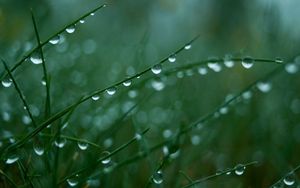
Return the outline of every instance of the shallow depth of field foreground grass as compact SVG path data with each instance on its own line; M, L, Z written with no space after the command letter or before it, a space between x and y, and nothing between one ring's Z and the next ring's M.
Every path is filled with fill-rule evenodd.
M287 187L296 188L300 187L300 47L300 2L296 0L283 1L275 0L236 1L232 0L159 0L155 1L141 0L105 1L91 0L48 0L40 1L0 0L0 187L86 187L111 187L140 188L144 187L173 188L208 188L213 187L232 188Z

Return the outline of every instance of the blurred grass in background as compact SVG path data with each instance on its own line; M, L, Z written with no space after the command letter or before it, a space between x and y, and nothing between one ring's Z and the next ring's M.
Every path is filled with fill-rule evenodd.
M228 54L234 57L246 57L273 59L280 57L287 63L292 62L299 55L300 43L299 1L261 0L253 1L181 0L159 0L155 1L139 0L125 0L123 1L108 1L108 7L85 19L85 23L77 25L74 34L63 33L59 44L55 45L48 44L43 48L51 82L51 107L53 112L57 112L76 100L84 93L107 87L123 79L127 76L131 76L158 62L172 53L200 32L200 37L189 50L177 55L176 63L164 65L163 70L215 57L222 58ZM255 160L260 162L260 166L248 167L242 176L225 176L200 184L199 187L268 187L291 169L299 164L300 133L299 120L300 115L299 74L289 74L285 72L272 79L272 90L267 93L255 92L250 100L235 105L227 114L207 123L200 129L194 130L183 137L179 155L163 172L164 181L161 187L175 187L188 183L178 171L185 171L194 180L214 173L218 170ZM160 91L155 91L149 82L142 81L152 75L143 75L128 88L119 88L114 96L102 95L98 101L91 100L79 106L71 117L66 128L61 130L61 134L89 140L111 151L132 138L136 132L140 132L149 127L150 129L141 143L133 145L111 158L117 163L126 159L140 151L161 142L177 132L181 126L185 127L204 115L211 112L231 94L235 94L280 65L258 62L248 71L238 63L231 69L224 68L218 73L210 71L204 76L200 76L196 70L190 70L165 78L165 88ZM30 7L35 14L42 41L65 25L103 2L92 0L31 1L9 0L0 0L0 54L11 67L28 51L37 45L30 15ZM99 177L101 187L143 187L162 158L162 149L150 154L145 158L123 167L109 174ZM2 88L0 90L1 138L24 136L31 129L27 122L28 117L14 87ZM41 83L43 76L42 66L36 66L28 61L13 72L37 120L42 121L45 95L44 87ZM76 144L68 141L66 146L60 150L58 166L58 179L88 165L100 155L98 150L78 151ZM33 173L43 175L38 182L47 182L52 173L47 171L39 156L34 155L31 143L27 143L24 156L35 158L29 166ZM1 170L5 171L18 181L18 167L1 165ZM137 102L138 106L125 119L115 122ZM49 153L49 161L54 157ZM7 141L2 141L1 146L5 145ZM1 73L6 70L2 66Z

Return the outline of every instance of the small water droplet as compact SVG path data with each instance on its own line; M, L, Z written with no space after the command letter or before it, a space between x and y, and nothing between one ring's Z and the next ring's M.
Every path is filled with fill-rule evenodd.
M247 99L246 100L251 98L252 96L252 92L250 91L246 91L242 93L242 94L243 99Z
M287 73L292 74L294 74L298 72L298 66L296 64L292 63L289 63L285 65L285 69Z
M258 82L257 85L257 87L261 92L266 93L270 91L272 87L271 83L265 82Z
M92 98L92 100L96 101L100 99L100 96L98 95L93 95Z
M232 61L232 56L228 54L228 56L227 54L224 58L224 65L229 68L232 68L234 65L235 64L233 60Z
M77 177L67 179L67 182L69 186L73 187L77 185L78 183L78 179L77 181L78 175L75 176Z
M227 175L231 175L232 170L229 168L227 168L223 171L227 171L226 174Z
M137 133L135 135L136 140L141 140L142 136L141 134Z
M54 36L51 40L50 38L49 43L53 44L54 45L59 43L60 39L60 35L58 35Z
M75 25L73 25L71 26L67 28L66 27L66 32L69 33L74 33L75 29Z
M205 67L199 67L198 69L198 73L201 75L206 75L208 71Z
M7 164L12 164L16 162L17 160L18 162L19 157L16 155L12 155L8 157L5 162Z
M107 151L103 151L105 152L102 152L102 157L100 158L105 158L100 162L103 164L109 164L111 162L111 158L107 156L111 155L109 154L111 153Z
M228 107L223 107L221 108L220 108L219 112L222 114L227 114L228 112Z
M40 156L44 154L44 149L39 143L35 143L33 147L35 153Z
M88 147L88 143L84 142L80 142L80 140L77 144L79 148L79 149L84 150L86 150Z
M33 64L41 64L42 63L42 59L40 53L36 52L35 52L31 55L30 59Z
M165 87L165 86L164 82L160 79L153 79L151 82L151 86L152 86L154 90L159 91L163 90Z
M201 137L198 135L193 135L191 138L191 143L194 145L198 145L201 141Z
M244 172L246 168L244 165L240 164L239 164L235 166L235 174L238 175L242 175Z
M151 71L155 74L159 74L160 72L161 74L162 68L161 64L158 64L154 65L151 69Z
M283 180L284 184L288 186L294 185L295 181L295 178L293 173L290 173L286 175Z
M89 14L92 16L94 16L96 14L93 12Z
M82 24L85 23L85 20L83 19L78 21Z
M130 86L132 82L130 81L132 80L127 80L123 82L123 85L126 87Z
M9 78L5 78L5 79L1 81L3 82L1 82L3 86L7 88L11 86L12 84L12 80Z
M158 170L160 171L155 172L152 177L152 181L156 184L160 184L163 183L163 176L162 171Z
M191 49L192 45L190 44L186 44L184 47L185 50L187 50Z
M171 63L174 63L176 60L176 55L174 54L168 57L168 61Z
M248 56L247 56L243 58L242 61L242 66L247 69L249 69L253 66L254 62L254 59L252 57Z
M108 88L106 91L108 95L114 95L116 92L117 88L115 87L110 87L112 88Z
M276 57L275 60L276 63L283 63L284 61L282 58L278 57Z
M215 62L210 62L207 64L209 68L216 72L220 72L222 69L221 65L219 63Z
M56 147L61 148L63 148L64 147L66 143L66 139L64 138L60 138L56 139L54 143Z
M46 80L44 76L41 81L41 84L44 86L46 86Z

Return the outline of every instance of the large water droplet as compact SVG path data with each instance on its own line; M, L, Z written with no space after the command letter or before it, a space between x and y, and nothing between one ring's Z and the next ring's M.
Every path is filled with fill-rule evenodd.
M92 98L92 100L96 101L100 99L100 96L98 95L93 95Z
M40 156L44 154L44 149L39 143L35 143L33 147L35 153Z
M5 78L5 79L1 81L3 82L1 82L3 86L7 88L11 86L12 84L12 80L9 78Z
M7 164L12 164L16 162L17 160L18 162L19 157L16 155L12 155L8 157L5 162Z
M298 72L298 66L296 64L292 63L289 63L285 65L285 69L287 73L292 74L294 74Z
M152 177L152 181L156 184L161 184L163 181L163 176L162 171L158 170L160 171L155 172Z
M238 175L242 175L244 172L246 168L244 165L240 164L239 164L235 166L235 174Z
M176 60L176 55L174 54L168 57L168 61L171 63L174 63Z
M257 87L261 92L266 93L270 91L272 87L272 84L267 82L258 82L257 85Z
M54 44L54 45L59 43L60 39L60 35L58 35L54 36L51 40L50 38L49 43Z
M288 186L294 185L295 181L295 178L293 173L290 173L286 175L283 180L284 184Z
M114 95L116 92L117 88L115 87L110 87L112 88L108 88L106 91L108 95Z
M102 157L100 158L105 158L100 162L103 164L109 164L111 162L111 158L109 157L110 153L111 152L105 151L103 152L102 153Z
M86 150L88 147L88 143L84 142L80 142L80 141L76 144L78 144L79 149L84 150Z
M64 138L60 138L56 139L54 143L56 147L61 148L63 148L64 147L66 143L66 139Z
M67 179L67 182L69 186L73 187L77 185L78 184L78 180L76 179L78 179L78 175L75 176L77 177Z
M161 74L162 68L161 64L158 64L154 65L151 69L151 71L155 74L159 74L160 72Z
M242 66L247 69L249 69L253 66L254 62L254 59L252 57L248 56L247 56L243 58L242 61Z
M39 52L35 52L31 55L30 59L33 64L41 64L42 63L42 59L40 53Z
M66 27L66 32L69 33L74 33L75 29L75 25L73 25L71 26L67 28Z

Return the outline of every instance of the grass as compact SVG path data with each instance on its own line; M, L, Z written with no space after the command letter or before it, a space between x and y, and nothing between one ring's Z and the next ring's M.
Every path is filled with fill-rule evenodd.
M271 58L253 58L249 56L227 56L223 58L209 57L204 60L189 61L181 59L197 52L197 42L202 38L202 31L159 60L112 83L107 82L103 77L99 79L106 86L79 93L73 92L77 95L66 102L59 97L67 94L68 87L61 86L50 60L58 55L49 51L49 41L74 32L77 26L89 17L101 17L101 15L93 16L97 12L117 5L101 4L83 14L41 41L40 27L32 9L31 18L37 45L13 64L1 56L3 66L1 95L15 99L7 102L17 107L22 106L27 114L17 110L12 118L1 118L1 124L5 125L1 131L0 158L0 187L210 187L237 187L260 186L265 187L294 186L298 184L297 174L299 169L293 157L298 158L291 145L299 146L298 140L285 138L280 144L291 146L284 152L277 151L270 153L263 151L260 157L250 156L249 152L259 154L251 142L253 137L268 137L254 146L268 150L274 149L267 139L277 134L275 130L280 128L279 124L272 130L261 127L260 118L266 121L277 122L269 119L271 109L266 107L266 112L260 108L261 103L260 99L274 93L273 100L289 95L297 99L297 90L292 84L286 89L279 90L280 86L276 85L278 78L290 79L290 83L297 83L299 60L287 56L284 60L275 56ZM29 84L38 80L23 80L26 73L25 62L32 58L42 66L43 87L40 91L44 94L36 96L25 88L36 89ZM227 91L230 87L225 87L225 80L232 76L237 83L243 76L235 77L237 71L252 71L253 79L232 92ZM296 130L298 120L293 113L287 113L284 108L281 113L287 116L286 120L280 119L283 125L293 124L287 135ZM197 77L207 77L212 74L206 85L200 85L200 92L196 86L199 81ZM225 71L218 88L213 87L213 80ZM280 170L265 177L254 177L255 173L269 174L275 166ZM31 74L42 72L36 64ZM33 103L39 104L37 108L42 114L36 115ZM86 68L78 71L88 75L90 71ZM225 100L215 99L225 93ZM274 156L275 165L267 161ZM243 113L247 105L252 109ZM2 109L2 113L9 117L9 113ZM296 111L300 106L294 101ZM295 164L295 169L286 164ZM251 127L251 122L259 126ZM242 124L250 125L246 129ZM23 119L22 124L16 119ZM229 127L230 123L237 127ZM62 88L60 93L57 85ZM210 95L204 96L205 91ZM233 150L227 149L232 145ZM95 88L93 84L89 88Z

